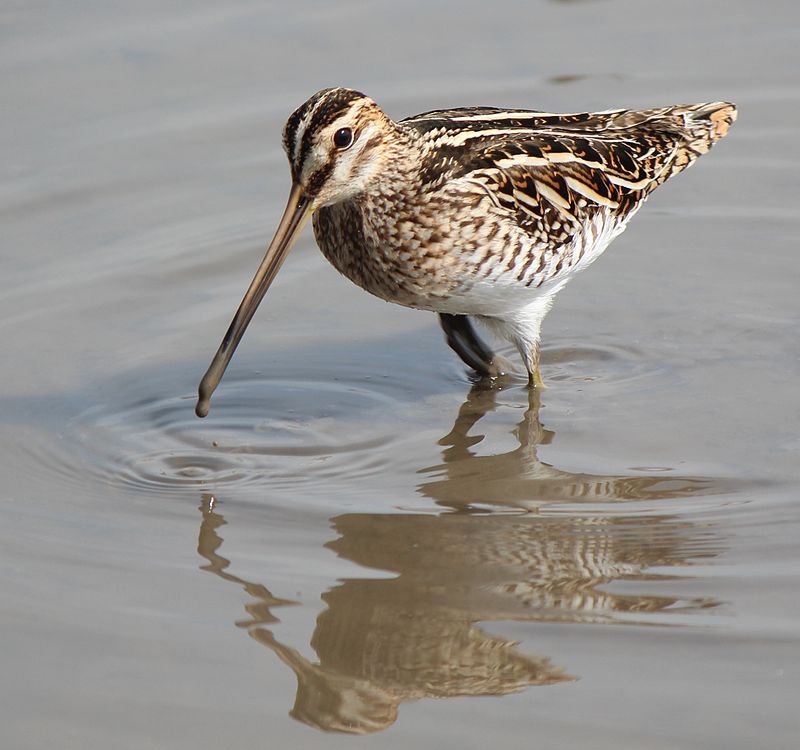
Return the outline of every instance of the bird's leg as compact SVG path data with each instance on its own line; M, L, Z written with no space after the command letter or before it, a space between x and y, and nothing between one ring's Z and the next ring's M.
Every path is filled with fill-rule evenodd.
M458 354L462 361L483 377L496 377L503 372L500 358L496 357L493 351L481 340L467 316L444 313L439 313L440 324L445 333L448 345Z
M547 387L542 377L541 370L538 366L529 376L529 385L539 390L547 389Z
M541 375L540 360L540 353L539 340L532 342L518 342L518 347L523 357L528 374L528 386L539 390L547 388Z

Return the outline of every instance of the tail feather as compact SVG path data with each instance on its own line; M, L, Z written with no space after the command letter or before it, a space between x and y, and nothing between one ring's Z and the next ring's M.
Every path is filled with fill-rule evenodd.
M692 164L700 156L708 152L712 145L725 136L737 116L736 106L728 102L712 102L670 108L669 112L670 118L674 124L674 132L677 137L675 141L674 150L668 163L656 179L653 189Z
M711 145L726 135L730 127L737 117L737 111L734 104L726 102L712 102L714 103L699 104L677 109L679 113L684 115L687 133L691 136L690 146L704 152L708 150Z

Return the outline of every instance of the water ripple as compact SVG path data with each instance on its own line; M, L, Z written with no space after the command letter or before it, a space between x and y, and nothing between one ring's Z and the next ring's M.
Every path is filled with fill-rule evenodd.
M369 419L378 406L383 413L396 410L396 401L370 382L265 379L253 380L232 379L226 383L225 397L217 400L209 418L200 421L193 414L193 397L183 396L114 404L113 411L106 405L90 409L79 418L75 428L83 446L93 451L87 458L88 470L104 483L145 491L253 484L269 480L271 487L328 482L337 477L375 475L386 469L386 446L394 440L391 421ZM76 471L65 461L60 470Z
M663 366L634 346L628 345L594 343L590 345L581 343L544 347L542 357L548 379L555 382L564 381L583 381L625 383L657 375Z

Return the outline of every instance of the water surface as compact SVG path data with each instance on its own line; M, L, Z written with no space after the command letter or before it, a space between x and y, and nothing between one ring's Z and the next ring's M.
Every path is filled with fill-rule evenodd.
M793 3L678 2L657 6L613 1L511 3L498 12L478 4L307 3L291 10L273 3L16 4L3 10L0 216L4 259L0 313L4 358L0 424L3 663L2 736L7 747L339 747L365 733L374 747L519 747L795 747L800 731L798 489L800 477L797 212L798 14ZM289 178L278 135L287 114L318 88L337 83L361 88L397 117L437 107L482 104L570 111L723 99L737 101L741 114L729 137L688 172L659 190L603 258L562 292L544 327L544 392L535 398L514 379L495 389L477 388L444 343L433 316L372 300L326 266L307 231L288 260L240 348L204 422L193 417L195 389L259 260L284 204Z

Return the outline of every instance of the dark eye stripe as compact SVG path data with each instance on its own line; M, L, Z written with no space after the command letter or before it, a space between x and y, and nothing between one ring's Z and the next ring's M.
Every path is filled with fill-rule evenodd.
M360 92L344 89L334 89L321 98L314 110L304 132L297 160L298 166L303 164L310 150L314 135L327 125L331 124L341 117L350 107L354 101L365 98Z

